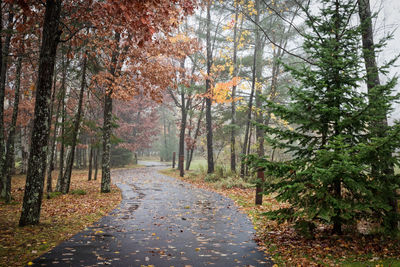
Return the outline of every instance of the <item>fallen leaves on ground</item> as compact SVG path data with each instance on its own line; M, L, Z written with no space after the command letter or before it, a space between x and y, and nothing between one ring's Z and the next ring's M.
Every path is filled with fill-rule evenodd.
M75 190L83 190L87 193L84 195L66 194L68 195L58 195L51 199L43 198L41 214L40 224L35 226L18 227L18 223L20 215L24 190L25 180L25 175L14 176L12 182L12 191L13 203L5 205L3 201L0 202L0 266L24 266L37 257L51 249L62 241L67 239L99 219L108 213L120 203L121 199L121 195L119 189L113 184L111 194L100 194L100 180L87 181L87 171L74 171L71 179L71 192ZM53 185L57 182L54 178ZM53 176L57 176L56 171Z
M279 224L277 222L269 220L260 214L267 211L275 210L281 207L285 207L285 204L277 202L273 196L264 196L263 205L259 206L254 205L255 190L251 189L233 188L229 189L223 188L219 188L210 183L205 182L203 177L192 173L183 178L179 176L179 171L168 169L160 172L185 181L207 190L212 190L230 198L252 219L257 234L256 241L258 242L260 249L264 250L278 264L275 266L341 266L347 263L356 262L363 262L362 267L367 261L370 266L378 266L380 262L386 259L400 259L400 244L399 240L395 240L385 239L377 235L362 235L351 229L341 236L331 235L331 231L322 225L317 228L316 234L314 239L307 239L298 235L294 229L292 224L287 223Z

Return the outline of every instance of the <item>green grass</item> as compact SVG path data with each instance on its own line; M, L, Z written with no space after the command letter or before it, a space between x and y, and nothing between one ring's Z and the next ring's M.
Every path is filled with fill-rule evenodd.
M191 164L190 169L191 170L197 171L206 170L207 164L207 160L205 159L194 159L196 160L192 160Z
M75 189L77 190L72 190L70 193L70 194L75 195L85 195L87 194L85 190L81 189Z
M384 260L371 261L353 262L344 262L340 265L342 266L349 267L369 267L367 266L376 267L376 266L383 267L400 267L400 260L398 259L382 259Z

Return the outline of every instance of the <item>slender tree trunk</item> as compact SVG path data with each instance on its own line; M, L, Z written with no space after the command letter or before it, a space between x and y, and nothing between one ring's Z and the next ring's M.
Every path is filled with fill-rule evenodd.
M197 124L195 134L193 138L195 143L196 144L198 136L200 135L200 128L203 117L204 110L204 106L205 102L203 102L202 105L198 121L197 120ZM195 147L193 147L190 149L190 153L189 156L187 160L187 163L186 170L189 170L193 157Z
M63 180L64 182L62 189L62 193L66 195L69 191L74 158L74 152L77 144L77 140L81 119L82 110L84 93L86 86L86 80L87 58L86 51L83 55L82 72L82 76L81 85L78 104L78 109L75 117L72 135L72 143L71 148L66 167Z
M379 71L376 60L375 46L373 36L372 18L369 0L358 0L359 14L360 20L362 27L362 36L363 54L367 75L367 84L369 100L370 103L379 103L379 98L381 97ZM390 148L382 147L376 151L376 164L372 164L372 173L378 176L386 177L384 179L388 179L387 177L393 177L394 173L394 167L392 162L385 160L392 157L392 152ZM380 114L381 120L374 122L371 126L370 133L371 131L372 136L384 137L387 135L388 119L387 111L385 111ZM394 191L392 196L388 200L392 210L386 219L391 230L396 231L398 226L396 215L397 206L396 199L396 192ZM390 182L387 183L390 187ZM380 159L381 156L384 160Z
M169 157L168 153L169 155L167 140L166 122L166 118L165 109L163 106L162 110L163 114L163 131L164 143L164 147L163 156L161 157L165 158L165 160L166 162Z
M87 167L87 148L85 147L83 148L82 149L82 157L83 169L86 169ZM85 145L86 143L86 137L85 139Z
M99 152L99 148L96 148L96 151L94 155L94 164L95 170L94 175L93 179L94 177L94 180L97 180L98 169L99 163L98 165Z
M235 128L236 126L236 104L235 100L236 96L236 85L235 85L233 86L232 87L231 96L232 100L231 107L231 139L230 146L231 170L232 172L236 172L236 146L235 148L236 134ZM239 3L235 2L235 17L233 42L233 65L234 69L233 73L233 77L236 77L238 73L237 66L237 61L238 31L238 26L239 9L238 4Z
M61 110L62 115L61 122L61 134L60 132L61 137L60 148L59 173L57 181L56 190L57 192L61 192L62 189L64 185L63 175L64 171L64 166L65 142L64 137L65 139L65 118L66 114L65 101L63 97L61 103L62 107L61 105L62 112Z
M210 97L206 97L206 118L207 140L207 160L208 166L207 173L213 173L214 171L213 145L212 118L211 110L212 106L212 101ZM206 36L207 58L207 75L211 75L212 58L211 41L211 0L207 4L207 31ZM206 80L206 92L211 95L212 94L211 87L211 81L208 77Z
M187 105L185 102L185 93L183 88L181 88L181 123L180 127L179 144L178 166L178 168L180 172L180 176L183 177L184 175L184 155L185 139L185 135L187 120L187 112L189 108L189 104L190 106L189 99ZM181 68L185 68L184 67L185 60L181 60Z
M53 75L57 49L61 33L59 27L62 0L47 0L43 26L42 40L39 59L39 65L36 96L34 121L31 141L32 140L28 166L25 190L21 215L19 223L20 226L30 225L39 223L42 198L45 174L47 148L49 133L49 127L48 122Z
M242 154L245 155L250 154L246 151L250 148L250 135L249 137L253 108L253 100L256 88L257 79L256 75L257 73L257 69L260 67L259 62L259 58L262 58L261 39L260 33L258 28L259 18L259 14L258 9L255 17L255 21L256 25L254 31L255 29L255 43L253 55L252 79L252 83L247 115L246 127L242 151ZM241 163L241 176L242 178L247 174L246 170L247 168L243 160ZM256 2L259 8L259 2Z
M179 147L178 164L178 168L180 171L180 176L183 177L184 175L184 151L185 141L184 143L185 137L185 133L187 116L187 112L185 104L184 93L182 93L181 98L182 98L181 117L181 122L179 142Z
M112 95L112 84L110 84L110 87L104 98L104 111L103 134L103 145L102 166L102 170L101 193L109 193L111 190L111 181L110 164L111 148L111 144L110 140L112 131L112 115L113 103L111 95ZM111 62L110 73L113 78L115 76L116 68L118 61L119 53L118 49L120 40L120 35L117 31L115 34L116 49L113 53Z
M65 55L63 52L62 57L62 69L61 92L59 98L61 111L61 127L60 136L61 138L60 143L61 147L60 148L59 173L58 177L55 192L61 192L64 185L63 175L64 171L65 149L65 129L66 107L65 103L66 91L66 81L68 72L68 68L70 63L69 57L65 61ZM69 46L67 54L68 54L72 46Z
M46 190L47 194L47 197L50 198L50 197L49 193L52 192L52 173L54 169L54 163L53 165L55 151L55 147L57 132L57 128L58 124L57 123L59 112L60 105L60 101L59 99L58 103L55 122L54 127L54 131L53 136L50 141L49 143L50 151L50 155L48 163L47 172L47 186ZM51 128L52 121L53 115L54 104L56 93L56 84L57 78L56 65L55 67L55 72L53 82L53 88L50 111L49 119L48 123L51 130Z
M22 54L18 58L16 70L16 80L14 98L14 103L12 117L11 126L9 130L9 134L6 147L6 153L4 169L3 173L6 177L6 203L9 203L11 200L11 180L12 164L14 164L13 157L14 153L14 149L16 126L18 114L18 110L20 94L21 71L22 67Z
M56 114L54 130L53 135L51 142L50 148L51 150L50 160L49 160L47 176L47 194L48 194L53 191L52 188L52 173L54 170L54 168L56 160L56 143L58 128L58 120L60 111L60 107L61 103L59 103Z
M5 161L5 153L4 124L4 102L6 82L8 68L9 52L10 44L12 35L13 27L13 20L14 16L13 9L12 5L10 4L8 15L7 32L4 45L4 51L1 51L2 55L1 67L0 76L0 176L1 182L0 186L1 196L5 198L6 190L6 185L7 179L5 173L3 173L4 169Z
M262 75L262 55L263 54L259 53L256 58L257 62L256 63L256 67L254 72L256 77L253 77L253 80L255 88L256 100L255 98L256 106L256 121L259 125L263 123L263 116L261 112L260 113L262 102L261 101L262 92L262 88L257 84L260 82ZM258 181L256 186L256 190L255 205L262 205L262 195L264 179L264 169L257 169L257 175ZM257 153L259 157L264 157L264 132L260 126L256 126ZM256 43L261 44L261 39L259 31L256 31ZM255 10L260 10L260 0L255 0ZM259 22L259 12L257 11L255 21L257 25Z
M90 146L89 159L89 165L88 176L88 180L89 182L92 178L92 170L93 154L93 150L94 150L93 146Z

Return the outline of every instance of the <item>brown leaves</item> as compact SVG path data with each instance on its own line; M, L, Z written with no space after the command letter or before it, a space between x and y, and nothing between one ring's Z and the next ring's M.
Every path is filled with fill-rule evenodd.
M277 202L273 196L264 196L263 206L254 206L254 189L243 189L239 188L225 189L215 188L213 184L204 182L204 179L198 175L189 179L180 178L177 171L168 171L168 174L205 189L216 191L221 194L233 199L240 208L252 219L257 235L256 241L258 242L259 248L265 251L267 255L271 255L274 261L280 266L342 266L345 262L362 261L361 265L378 266L381 261L387 258L400 258L400 242L397 240L383 239L376 235L365 235L357 234L357 229L348 229L344 236L331 235L331 229L325 227L321 225L317 227L315 238L310 240L302 237L297 234L292 224L286 223L279 224L274 221L268 220L262 213L268 211L288 206L289 205ZM394 260L395 264L399 263Z
M22 200L25 180L25 176L21 175L13 177L12 192L14 203L10 205L5 205L1 201L0 208L0 266L23 266L41 254L49 250L63 240L65 240L94 222L110 211L120 202L121 198L120 192L115 186L110 194L99 194L100 180L87 182L87 175L86 171L75 171L72 177L71 191L78 189L86 191L87 195L60 195L48 200L44 197L43 201L41 217L41 223L36 226L29 226L22 228L18 227L18 222ZM56 180L52 183L55 184Z

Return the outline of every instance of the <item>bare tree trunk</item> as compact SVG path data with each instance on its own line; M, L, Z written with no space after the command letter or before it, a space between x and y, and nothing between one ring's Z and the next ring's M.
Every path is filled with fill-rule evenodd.
M49 144L50 150L50 156L47 169L47 186L46 190L47 194L47 197L50 198L50 197L49 193L52 192L52 173L54 169L54 162L55 147L57 132L57 128L58 124L57 123L61 101L59 99L58 103L55 122L54 127L54 132ZM51 103L49 120L48 123L51 130L51 128L52 121L53 115L54 104L56 93L56 89L57 73L55 68L55 71L53 83L53 89Z
M236 137L236 133L235 129L236 125L236 104L235 100L236 96L236 85L232 86L231 96L232 100L231 107L231 139L230 146L231 170L232 172L236 172L236 149L235 145ZM233 65L234 69L233 73L233 77L236 77L238 72L237 67L237 60L238 34L238 24L239 10L238 3L235 2L235 18L233 38Z
M16 126L18 114L18 110L20 94L21 71L22 67L22 54L18 58L16 70L16 80L14 98L14 103L12 117L11 125L9 130L9 134L6 146L6 154L3 174L5 175L6 179L6 196L5 198L7 204L11 201L11 178L12 164L14 164L13 157L14 153L14 149Z
M62 57L62 73L61 88L61 92L59 98L61 109L61 130L60 134L61 138L60 142L61 146L60 151L59 174L58 177L55 192L61 192L62 189L64 185L63 175L64 173L65 153L66 155L65 146L65 130L66 108L65 102L66 92L66 81L68 72L68 68L70 63L69 57L65 61L65 55L63 52ZM68 54L71 49L70 45L66 54Z
M111 144L110 140L112 131L112 114L113 104L111 96L112 94L112 88L106 92L104 99L104 111L103 134L103 145L102 166L102 170L101 193L109 193L111 190L111 179L110 166L111 148ZM119 51L114 51L112 56L110 72L111 76L115 76L116 68L118 61ZM115 34L116 49L118 49L120 40L120 35L117 31ZM112 86L112 84L109 85Z
M206 97L206 118L207 140L207 164L208 166L207 173L213 173L214 171L213 145L212 120L211 107L212 109L212 101L210 97ZM211 75L212 58L211 41L211 36L210 38L211 30L211 1L208 1L207 6L207 31L206 36L207 58L207 75ZM211 81L208 77L206 80L206 91L208 94L212 94L211 89Z
M99 148L97 148L94 156L94 163L95 169L94 176L94 180L97 180L98 169L99 163L98 165L99 152Z
M248 109L246 126L245 133L244 141L242 150L242 154L245 155L249 154L248 150L250 147L250 126L252 117L253 107L253 100L256 89L257 79L257 71L260 66L260 58L262 58L262 45L261 38L258 26L259 20L259 9L255 16L255 43L253 55L252 79L252 84L249 102ZM247 167L242 160L241 167L241 177L243 178L247 172ZM259 7L259 2L256 2L258 9Z
M369 0L358 0L359 14L362 30L362 36L363 54L367 75L367 84L369 100L369 103L379 103L379 98L381 97L379 71L376 60L376 56L373 35L372 18ZM375 155L377 164L372 164L372 173L376 176L389 177L393 177L394 173L394 167L392 162L386 160L392 157L392 151L386 147L382 147L377 150ZM379 114L382 119L373 123L370 129L372 136L384 137L387 135L388 119L387 111L383 111L382 114ZM391 214L386 219L392 231L396 231L398 226L396 215L397 206L396 199L396 192L394 191L392 196L389 199L389 203L392 208ZM384 160L380 159L381 156Z
M190 105L189 98L186 104L185 101L185 93L183 88L181 88L181 122L180 126L179 145L178 164L178 168L180 172L180 177L184 177L184 155L185 139L185 135L187 120L187 112L189 108L188 106ZM184 58L181 62L181 68L184 68L185 61Z
M65 128L65 119L66 113L65 102L64 98L62 98L61 105L62 112L61 125L61 134L60 132L61 138L60 158L59 167L59 173L57 181L56 190L54 191L61 192L61 189L62 191L64 180L63 181L64 166L65 146L64 142ZM64 91L63 96L65 92L66 91Z
M89 182L92 178L92 168L93 154L93 150L94 150L93 146L90 145L89 161L88 179Z
M63 179L64 183L62 189L62 193L65 194L69 193L73 165L75 148L77 144L77 139L81 120L82 108L84 93L86 86L86 80L87 58L86 51L83 55L82 72L82 76L81 85L78 104L78 109L75 117L72 136L72 142L70 154L68 158L67 164Z
M194 137L193 137L195 144L196 144L198 136L200 135L200 129L202 118L203 120L204 106L205 102L203 102L202 105L198 121L197 122L197 126ZM196 148L192 147L190 150L190 153L187 160L186 170L190 170L189 169L193 158L194 150Z
M256 100L255 98L256 106L256 121L259 125L263 123L263 116L261 112L260 113L262 102L261 98L262 92L262 88L258 88L257 84L260 80L262 76L262 55L263 54L259 53L256 58L256 67L253 71L256 77L253 77L253 81L255 88ZM264 179L264 169L257 169L257 175L258 181L256 186L256 190L255 205L262 205L262 195ZM260 126L256 126L257 153L259 157L264 157L264 132ZM261 44L261 39L259 31L257 29L256 34L256 40L257 46ZM255 0L255 10L260 10L260 0ZM259 12L256 13L255 22L257 26L259 22Z
M7 32L4 45L4 51L0 51L2 54L1 68L0 75L0 177L1 181L0 186L1 197L6 197L6 185L7 179L5 173L3 173L4 169L5 161L5 154L4 148L5 150L4 127L4 102L6 82L8 67L9 51L10 45L13 29L13 22L14 14L12 8L12 4L10 4L8 15Z
M39 65L36 96L34 119L28 167L25 190L21 215L19 223L20 226L39 224L45 174L47 149L49 133L49 127L48 122L53 75L57 49L61 33L59 29L60 17L62 0L47 0L43 26L42 40L39 59Z

